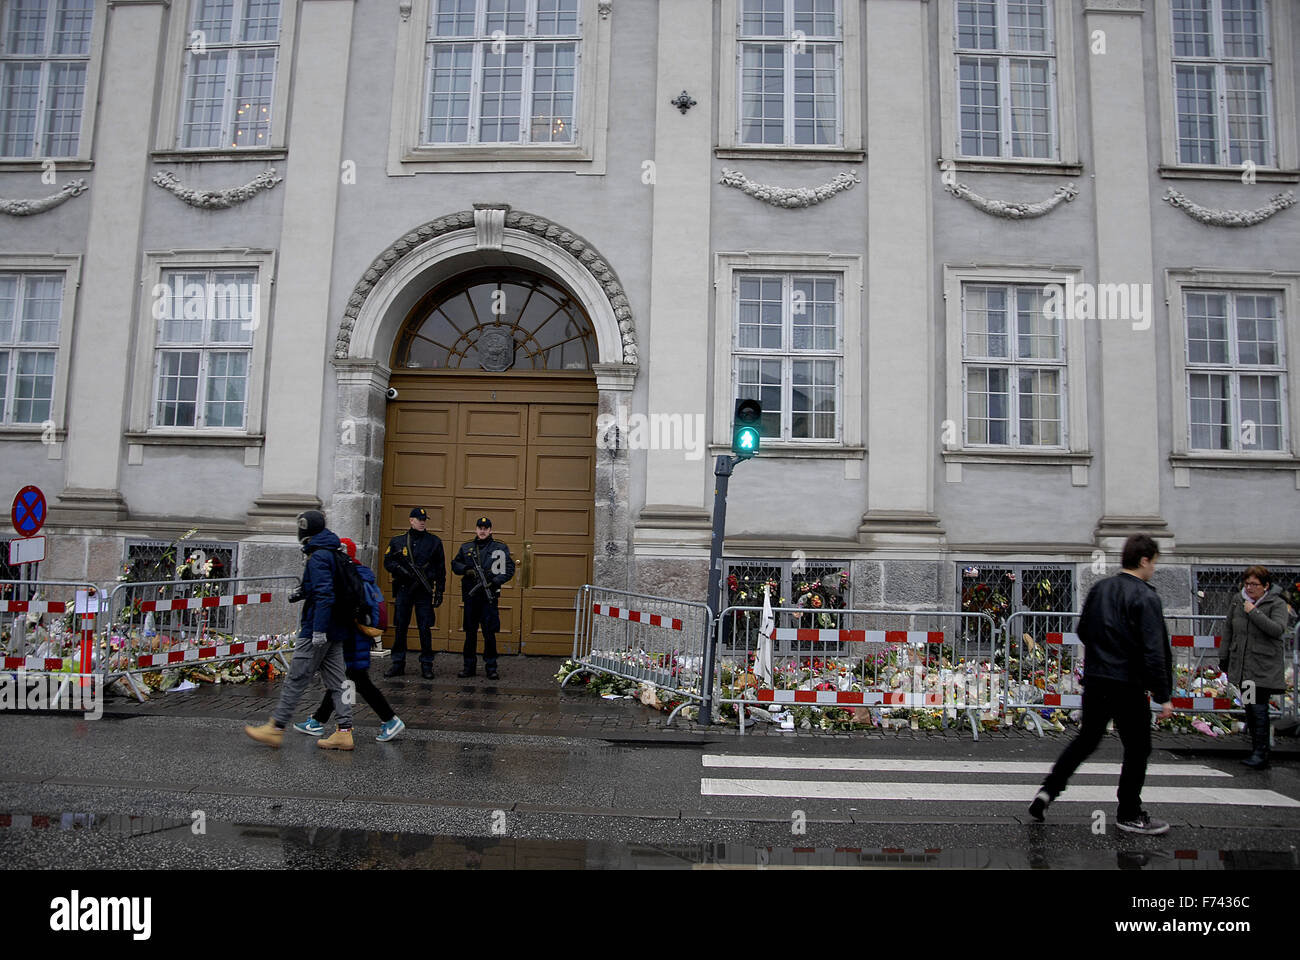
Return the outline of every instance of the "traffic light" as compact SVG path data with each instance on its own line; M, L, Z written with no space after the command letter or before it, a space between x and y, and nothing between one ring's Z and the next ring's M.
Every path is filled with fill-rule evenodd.
M759 401L751 399L736 400L733 421L733 453L742 459L752 458L759 450L761 441L761 420L762 410Z

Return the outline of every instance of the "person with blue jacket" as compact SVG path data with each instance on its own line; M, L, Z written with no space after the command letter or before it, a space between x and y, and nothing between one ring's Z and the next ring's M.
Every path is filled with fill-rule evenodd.
M404 722L397 716L380 690L375 687L368 674L370 663L371 638L357 628L343 645L347 678L354 683L356 692L368 703L381 720L382 726L376 741L386 742L396 737L405 727ZM310 719L293 725L296 731L312 736L322 736L333 709L333 699L330 692L326 691L319 708ZM341 543L347 555L347 562L353 562L369 596L379 597L375 574L369 567L356 561L356 543L348 538L341 538ZM371 602L371 624L378 624L380 615L378 599Z
M307 558L302 578L301 592L304 598L299 636L288 676L271 719L264 726L245 726L245 733L254 740L275 747L280 747L285 729L314 674L319 670L326 688L333 698L338 720L337 732L317 744L323 749L353 750L351 698L344 697L345 672L344 643L356 629L351 615L335 602L334 583L336 558L341 545L339 538L327 528L325 514L309 509L297 517L298 536Z

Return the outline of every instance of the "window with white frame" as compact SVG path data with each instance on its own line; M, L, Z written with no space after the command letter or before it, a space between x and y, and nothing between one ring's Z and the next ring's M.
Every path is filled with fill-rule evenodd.
M431 4L425 63L425 94L419 142L424 145L574 143L577 117L581 44L580 0L436 0Z
M1263 166L1277 165L1273 126L1273 81L1268 0L1172 0L1172 68L1178 162L1184 164L1239 165L1248 160Z
M7 273L0 273L0 424L41 424L52 418L64 291L64 276L57 273Z
M733 356L733 399L756 399L761 403L763 437L786 441L839 441L841 432L841 389L843 374L842 298L841 277L831 274L788 274L739 272L734 275L735 292Z
M79 155L92 43L94 0L6 0L0 13L2 44L0 51L0 157L16 158L73 157Z
M962 349L965 441L969 446L1038 447L1064 447L1066 443L1066 374L1065 333L1060 312L1048 308L1049 300L1042 285L964 283L962 287Z
M955 47L959 156L1055 160L1059 154L1056 100L1057 67L1052 0L955 0Z
M839 0L742 0L737 40L740 77L739 143L743 145L838 146L843 143L844 28Z
M236 149L271 145L277 69L280 54L281 0L194 0L183 66L181 108L176 145L183 149Z
M1186 370L1189 411L1189 449L1236 452L1263 451L1281 452L1287 449L1286 373L1281 292L1191 288L1182 290L1186 333Z
M155 298L154 317L158 320L151 425L160 428L210 428L244 430L247 422L248 390L254 338L261 304L256 271L200 270L164 270Z

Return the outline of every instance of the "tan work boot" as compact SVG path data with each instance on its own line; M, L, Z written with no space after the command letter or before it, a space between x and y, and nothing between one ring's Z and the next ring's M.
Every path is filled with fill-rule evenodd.
M354 747L353 735L351 729L338 728L333 734L318 741L317 746L323 749L334 749L348 751L352 751Z
M244 726L245 733L251 738L272 747L280 747L283 739L284 729L276 727L273 721L268 720L266 724L259 726Z

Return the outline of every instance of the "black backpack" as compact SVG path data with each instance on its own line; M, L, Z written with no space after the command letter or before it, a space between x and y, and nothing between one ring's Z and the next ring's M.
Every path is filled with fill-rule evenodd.
M346 619L353 621L359 626L371 626L371 605L366 594L365 583L361 578L355 564L342 551L332 551L332 560L334 571L333 584L336 606Z

